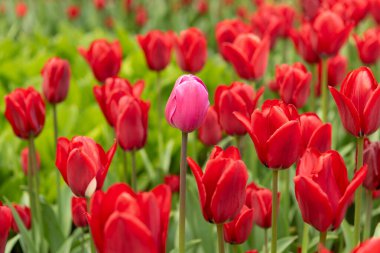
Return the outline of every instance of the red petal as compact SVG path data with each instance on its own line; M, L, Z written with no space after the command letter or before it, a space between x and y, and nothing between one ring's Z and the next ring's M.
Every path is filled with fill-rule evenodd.
M65 182L67 183L67 162L70 145L70 141L67 138L61 137L59 138L58 138L56 150L56 159L55 164L58 169L60 172Z
M200 202L203 214L205 219L208 220L208 218L204 210L205 209L206 201L206 191L202 181L203 173L201 169L196 162L189 157L188 156L187 161L191 170L194 175L197 185L199 194Z
M310 138L307 148L314 148L318 150L320 153L325 152L331 149L332 129L332 128L331 124L327 123L328 124L324 124L314 131L314 132Z
M374 92L373 92L368 101L364 109L364 114L363 112L364 120L364 133L365 135L369 135L376 131L379 128L380 124L380 114L379 116L380 108L380 86L378 86Z

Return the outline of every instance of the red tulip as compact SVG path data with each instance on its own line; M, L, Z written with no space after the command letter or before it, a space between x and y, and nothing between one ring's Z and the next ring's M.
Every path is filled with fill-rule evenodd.
M370 142L365 145L363 156L364 165L365 163L366 165L367 163L368 169L367 175L363 183L364 187L369 190L374 191L380 188L380 142L376 142L370 143Z
M118 75L121 66L122 56L122 50L119 42L115 41L111 43L104 39L99 39L92 42L89 49L87 50L81 47L78 50L82 56L86 59L88 63L91 67L94 75L99 82L103 82L109 77L113 77Z
M301 127L301 133L303 142L302 147L302 153L309 148L313 148L321 152L325 152L331 149L332 135L332 127L330 123L323 123L318 116L314 113L305 113L301 114L299 119Z
M172 45L171 34L167 33L157 30L152 30L145 35L138 35L137 40L141 48L143 49L147 63L150 69L156 71L161 71L169 64L171 56Z
M296 48L299 55L308 63L312 64L319 63L320 61L319 55L317 53L314 49L311 42L311 38L312 28L310 24L308 23L303 23L299 31L291 30L290 32L290 36ZM313 1L315 0L310 0Z
M106 0L93 0L93 3L96 9L99 10L103 10L106 6Z
M46 98L49 103L54 104L62 102L66 97L69 89L70 77L71 73L70 68L68 61L56 57L49 59L42 69L41 73L43 77L43 85L42 83L44 97Z
M107 153L105 153L102 147L90 138L86 137L78 136L72 139L71 141L66 138L62 137L58 139L55 163L65 181L75 195L79 197L89 197L97 190L101 189L117 146L116 145L116 141Z
M93 91L95 97L108 123L113 127L116 125L118 114L118 108L119 102L121 98L127 95L132 95L139 98L143 90L145 84L143 80L138 81L132 86L130 82L126 79L116 77L114 78L107 78L104 85L94 86Z
M352 23L356 26L360 21L364 19L368 13L369 9L369 3L368 1L356 0L340 0L335 2L331 8L331 10L337 14L342 17L346 24L347 23Z
M204 15L208 13L209 8L207 0L198 0L197 7L197 11L200 15Z
M380 0L370 0L370 11L373 17L377 23L378 24L380 24L380 11L379 13L380 5Z
M215 94L215 109L218 114L220 124L225 131L229 135L244 135L248 132L240 122L233 114L234 112L238 112L246 117L250 116L256 107L258 102L264 91L264 87L261 87L256 93L250 85L240 82L234 82L229 86L225 85L221 85L217 87Z
M87 207L86 198L71 197L71 210L73 222L74 223L76 227L86 227L88 226L87 213Z
M323 0L301 0L301 4L303 15L303 17L307 19L308 20L313 20L317 15L320 9L323 2Z
M244 253L259 253L259 251L257 250L249 250Z
M30 208L26 206L22 206L17 204L13 204L13 206L17 212L26 229L30 229L32 224L31 223L31 212ZM19 233L19 229L15 219L13 216L12 222L12 226L11 224L12 229L15 233Z
M16 4L15 9L16 15L18 18L22 18L27 15L28 10L28 6L24 2L20 2Z
M1 3L0 6L0 14L2 15L6 13L6 7L4 3Z
M242 20L248 20L249 15L247 7L243 5L240 5L236 7L236 16Z
M13 220L11 211L8 206L3 206L1 202L0 203L0 251L1 253L5 252L5 248L7 241L8 235L11 228L12 222Z
M24 148L21 153L21 161L22 169L25 175L27 175L28 171L28 164L29 150L28 148ZM40 156L38 153L39 152L36 152L37 170L40 170L41 165Z
M366 165L356 172L353 179L350 184L347 177L347 170L343 160L338 152L331 150L324 153L320 153L314 149L310 149L305 152L297 166L296 176L294 179L296 198L298 202L304 222L308 223L321 232L325 232L330 229L334 230L339 227L345 215L346 210L351 203L353 197L356 189L362 184L367 172Z
M208 109L206 116L202 124L199 128L198 133L198 137L199 139L204 145L211 146L217 145L220 140L221 142L222 136L222 128L219 123L218 115L216 111L214 106L210 106Z
M23 139L27 139L31 136L35 137L39 135L44 125L45 119L45 105L43 100L41 96L33 87L25 88L17 88L12 92L5 96L5 101L6 107L5 112L5 116L11 125L14 132L17 136Z
M363 34L363 38L361 39L358 35L354 35L354 37L359 56L363 64L376 64L376 63L380 58L380 28L373 28L368 30Z
M171 195L170 188L165 185L160 185L149 192L134 193L126 184L115 184L109 188L107 192L97 191L91 199L91 212L89 220L92 236L99 253L116 252L162 253L166 253L166 243L171 203Z
M247 130L255 146L260 161L267 167L273 169L282 169L289 168L293 163L297 161L300 155L302 142L301 129L296 108L292 105L287 105L281 101L277 100L266 100L262 106L261 110L255 110L252 114L250 119L247 117L239 113L235 113L236 117L240 120L242 124Z
M118 111L118 115L115 127L117 140L120 146L123 150L128 151L137 150L141 148L145 145L147 137L148 119L148 113L150 104L139 99L135 97L126 95L122 97L119 102Z
M107 16L104 20L104 24L107 28L112 29L114 26L114 18L113 20L112 16Z
M164 183L170 187L172 193L178 193L179 191L179 189L180 179L178 175L166 175L164 178Z
M69 5L71 6L67 7L66 12L67 15L69 20L73 20L77 19L80 15L81 10L80 7L79 7L75 5Z
M361 243L359 246L355 247L351 253L369 253L380 252L380 239L373 237L375 238L371 238Z
M269 53L269 39L265 37L262 41L256 36L252 34L240 34L234 41L233 43L224 43L222 48L229 62L233 65L236 72L240 77L248 80L257 79L261 78L264 74L266 70L268 61Z
M197 183L202 211L205 220L211 223L220 224L233 220L239 213L244 204L245 198L245 190L248 177L247 169L244 163L241 159L240 154L237 148L232 146L223 151L220 147L216 146L213 150L207 163L205 173L203 173L200 167L190 158L187 159L189 165L193 173Z
M229 243L232 244L241 244L245 242L248 238L250 234L253 227L254 210L253 209L249 209L248 207L244 205L241 210L238 216L235 217L235 219L228 223L224 223L224 240Z
M148 20L148 13L144 6L140 5L136 8L135 22L137 26L142 27L145 25Z
M189 28L189 29L182 31L179 35L175 37L174 42L176 54L177 62L181 69L186 72L193 73L200 72L206 62L207 56L207 41L205 35L197 28Z
M376 81L370 69L366 67L361 67L351 72L350 72L344 80L341 86L340 92L330 86L331 95L332 94L337 105L341 120L343 125L348 132L355 136L369 135L376 131L380 126L380 118L378 113L380 110L380 87Z
M341 84L347 74L347 71L348 63L346 58L340 55L335 55L337 56L332 57L327 60L328 76L328 85L332 87L335 87ZM315 92L317 96L320 96L321 92L321 84L322 72L321 63L319 63L318 68L318 82L315 88Z

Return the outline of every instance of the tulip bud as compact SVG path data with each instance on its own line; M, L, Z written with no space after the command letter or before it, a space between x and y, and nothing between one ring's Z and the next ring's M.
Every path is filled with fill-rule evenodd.
M359 56L363 64L376 64L380 57L380 28L373 28L368 30L363 34L363 38L361 39L358 35L354 35L354 37Z
M28 229L28 231L31 227L31 212L30 208L26 206L22 206L17 204L12 204L15 209L17 212L26 229ZM19 233L19 229L15 219L13 216L12 222L12 226L11 224L12 229L15 233Z
M198 77L191 75L184 75L179 77L176 82L168 100L165 110L165 116L168 123L172 126L188 133L193 131L200 127L206 115L209 106L208 93L205 84Z
M104 0L93 0L93 3L96 9L100 11L101 10L103 10L106 6L106 1Z
M370 5L369 3L370 11L374 19L377 23L378 24L380 24L380 11L379 13L380 5L380 0L370 0Z
M352 253L365 253L376 252L380 252L380 239L373 237L375 238L371 238L363 242L359 245L353 249Z
M241 210L238 216L235 217L235 219L228 223L224 223L224 239L227 243L234 244L241 244L245 242L248 238L250 234L253 227L254 222L253 224L254 211L253 209L249 209L248 207L244 205Z
M80 7L79 7L75 5L71 5L67 7L66 12L67 16L69 20L73 20L77 19L80 15L81 10Z
M172 193L178 193L179 191L179 189L180 179L178 175L166 175L164 178L164 183L170 187Z
M28 148L24 148L21 153L21 161L22 169L25 175L27 175L28 171L28 166L29 150ZM41 165L40 156L38 153L39 152L36 152L37 170L40 170Z
M198 137L201 142L205 145L209 146L213 146L217 144L222 138L222 129L219 123L217 111L216 113L214 106L210 106L207 112L205 119L202 124L199 128L198 133Z
M28 6L24 2L20 2L16 4L15 9L16 15L18 18L22 18L27 15L28 10Z
M147 10L143 7L145 6L139 5L136 9L135 22L137 26L142 27L145 25L148 20L148 15Z
M308 63L312 64L319 63L320 59L318 54L314 49L311 42L311 38L312 28L310 24L308 23L303 23L299 31L291 30L290 32L290 36L296 48L299 55Z
M0 248L0 252L5 252L5 248L7 241L8 235L12 225L13 219L11 211L8 206L3 206L1 202L0 203Z
M371 191L374 191L380 188L380 142L372 142L374 143L369 143L365 145L364 153L363 154L363 158L364 164L367 164L368 168L368 169L367 175L363 183L363 186L367 189Z
M350 24L351 23L356 26L359 22L365 18L368 12L369 8L369 1L355 0L339 0L341 1L336 1L332 5L330 9L341 17L346 24Z
M87 227L88 225L87 214L86 216L87 210L87 205L86 200L87 199L83 198L72 197L71 202L71 210L73 222L77 227Z

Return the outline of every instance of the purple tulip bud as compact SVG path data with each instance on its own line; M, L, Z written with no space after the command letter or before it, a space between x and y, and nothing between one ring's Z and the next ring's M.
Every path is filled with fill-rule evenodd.
M183 75L177 79L177 80L167 103L165 111L165 116L170 125L183 131L188 133L193 131L200 127L206 115L209 106L208 93L206 86L199 78L193 75Z

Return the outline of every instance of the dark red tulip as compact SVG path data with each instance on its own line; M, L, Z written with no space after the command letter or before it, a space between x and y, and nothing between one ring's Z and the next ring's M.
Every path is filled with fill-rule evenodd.
M373 238L371 238L361 243L359 246L355 247L351 253L369 253L380 252L380 239L375 237Z
M28 148L24 148L21 153L21 161L22 169L25 175L27 175L28 171L28 162L29 150ZM37 170L40 170L41 165L40 156L38 152L36 152Z
M127 95L129 96L132 95L139 98L143 91L145 83L142 79L138 81L132 86L130 82L126 79L116 77L114 78L107 78L103 85L94 86L93 91L95 97L108 123L113 127L116 125L118 114L119 102L121 98Z
M106 6L106 0L93 0L93 3L96 9L99 10L103 10Z
M323 0L301 0L301 4L303 15L303 17L307 20L313 20L317 15L319 11L321 6L322 6Z
M368 168L368 170L367 175L363 183L364 187L369 190L374 191L380 188L380 142L374 142L372 143L368 142L365 146L363 157L364 164L367 164Z
M41 72L43 78L43 82L42 87L44 96L49 103L54 104L62 102L66 98L68 91L70 82L70 78L71 74L70 67L68 61L55 57L48 60L44 66Z
M235 113L236 117L240 120L242 124L247 130L255 146L260 161L267 167L273 169L285 169L290 167L293 163L297 161L301 153L301 148L302 140L300 123L298 119L299 117L296 108L292 105L287 105L283 102L278 100L266 100L262 106L261 110L255 110L252 114L250 118L239 113Z
M349 36L352 26L351 24L346 25L340 16L329 10L320 12L313 22L312 27L311 38L311 42L314 49L321 57L332 56L336 55L340 49L347 40Z
M74 223L76 227L86 227L88 226L87 213L87 205L86 198L74 197L72 197L71 200L71 210L73 222Z
M293 30L290 31L290 36L296 48L299 55L308 63L312 64L319 63L320 59L318 54L314 49L311 42L311 36L312 28L310 24L308 23L303 23L299 31ZM309 0L312 1L319 1L317 0Z
M95 245L99 253L118 252L160 253L166 253L166 242L171 204L171 192L169 186L165 185L160 185L149 192L134 193L126 184L115 184L109 188L107 192L97 191L91 199L91 212L89 220L90 228Z
M299 119L301 127L301 133L303 142L302 147L302 153L309 148L313 148L321 152L325 152L331 149L332 135L332 127L330 123L323 123L319 117L314 113L305 113L301 114Z
M179 191L179 189L180 179L178 175L170 174L171 175L166 175L164 178L164 183L170 187L172 193L178 193Z
M368 13L369 9L369 3L368 1L356 0L340 0L338 1L337 1L332 5L331 10L337 14L342 17L346 24L347 23L352 23L356 26L360 21L364 19Z
M31 212L30 208L26 206L22 206L17 204L13 204L13 206L17 212L26 229L30 229L32 224L31 223ZM19 229L15 219L13 216L12 222L12 226L11 224L12 229L15 233L19 233Z
M136 7L136 9L135 22L137 26L142 27L145 25L148 20L148 13L144 6L140 5Z
M28 6L24 2L20 2L16 4L15 9L16 15L18 18L22 18L27 15L28 10Z
M354 35L354 37L359 56L363 64L376 64L380 57L380 28L371 28L373 29L369 29L363 34L363 38L361 38L357 35Z
M197 28L189 28L189 29L182 31L179 35L175 37L174 42L177 62L179 66L183 71L191 73L195 73L200 72L206 62L207 56L207 41L205 35Z
M230 86L224 85L219 85L216 90L215 95L215 109L218 114L220 124L225 132L229 135L244 135L248 132L240 122L233 114L234 112L238 112L246 117L250 116L256 107L258 102L264 91L264 87L261 87L256 93L251 85L246 84L241 82L233 82Z
M75 5L71 5L67 7L66 12L67 16L69 20L73 20L77 19L80 15L81 10L80 7L79 7Z
M245 202L245 190L248 178L247 168L241 159L239 151L237 148L232 146L224 150L217 146L212 151L206 166L205 173L203 173L200 167L190 158L187 159L189 165L193 173L197 183L202 212L205 220L211 223L220 224L233 220L239 213Z
M380 117L378 112L380 111L380 87L375 79L371 70L366 67L361 67L349 73L342 83L340 91L338 91L334 88L330 87L331 94L332 94L337 105L341 120L343 125L348 132L355 136L369 135L376 131L380 126Z
M103 185L106 176L114 154L116 150L116 141L107 153L105 153L102 147L89 137L76 136L71 141L66 138L62 137L58 139L55 163L63 178L74 194L79 197L90 197L97 190L101 189Z
M160 71L164 69L169 63L171 58L172 42L172 38L170 34L157 30L152 30L145 35L137 35L137 40L140 46L144 52L145 58L150 69L156 71Z
M122 50L119 41L115 41L111 43L104 39L99 39L92 42L89 49L87 50L81 47L78 50L80 53L86 60L92 69L93 74L99 82L103 82L109 77L114 77L118 75L121 66L122 56Z
M145 145L147 137L148 125L148 115L150 104L136 97L127 95L122 97L119 102L118 109L118 115L115 127L117 140L121 148L126 151L131 151L141 149Z
M198 11L199 15L203 15L207 14L207 13L209 9L208 3L207 0L198 0L197 7L197 13Z
M8 121L11 125L14 132L17 136L23 139L27 139L32 136L37 137L40 133L44 125L45 121L45 105L43 100L40 94L32 87L26 88L17 88L12 92L5 96L5 116Z
M321 232L325 232L330 229L334 230L338 228L344 218L347 208L351 204L355 191L364 181L367 171L366 165L364 166L355 173L353 180L350 183L347 176L347 170L343 160L339 153L333 150L328 151L324 153L320 153L314 149L310 149L305 152L297 166L296 175L294 179L296 197L304 222L308 223Z
M236 16L242 20L248 20L249 16L249 11L246 6L242 5L240 5L236 7Z
M249 208L248 207L244 205L241 210L239 214L231 222L227 223L225 223L223 228L224 234L224 239L227 243L234 244L241 244L245 242L248 238L250 234L253 227L254 210Z
M249 80L260 79L264 74L266 70L268 61L269 53L269 39L265 38L262 40L258 37L252 34L240 34L234 41L233 43L224 43L222 48L229 62L233 65L236 72L241 78Z
M347 74L348 63L346 58L340 55L335 55L337 56L331 57L327 60L328 76L328 85L332 87L335 87L341 84ZM321 82L322 72L321 63L319 63L318 68L318 82L315 88L315 92L317 96L320 96L321 92L321 85L320 87Z
M380 24L380 11L379 13L380 6L380 0L370 0L370 7L369 5L370 11L374 19L377 23L378 24Z
M3 206L1 202L0 203L0 251L1 253L5 252L5 248L7 241L8 235L11 228L12 223L13 219L11 211L8 206Z
M222 128L219 123L218 115L216 111L214 106L210 106L208 109L206 116L201 126L199 127L198 132L198 137L199 139L204 145L211 146L217 145L220 140L221 142L222 136Z

